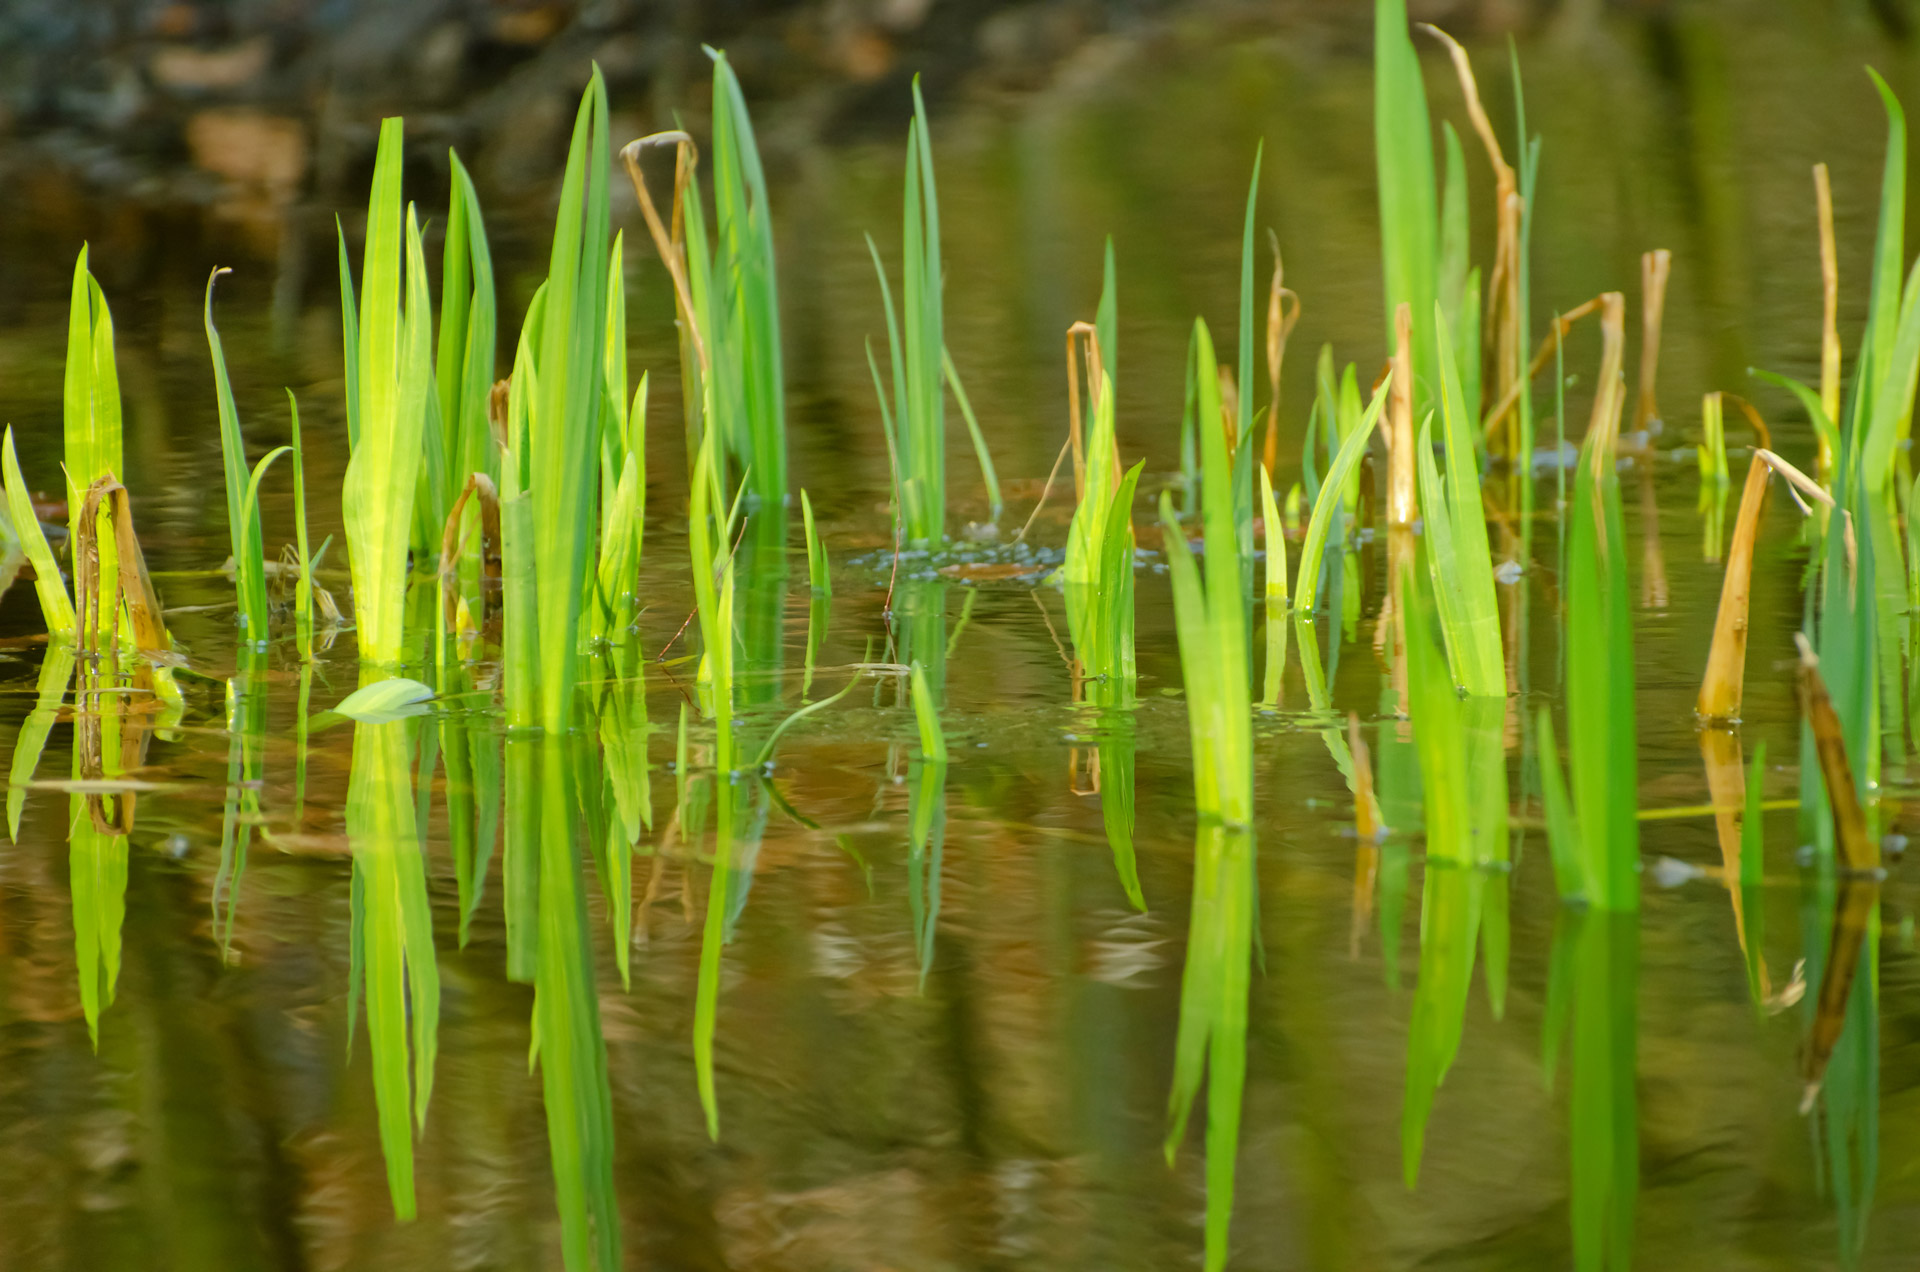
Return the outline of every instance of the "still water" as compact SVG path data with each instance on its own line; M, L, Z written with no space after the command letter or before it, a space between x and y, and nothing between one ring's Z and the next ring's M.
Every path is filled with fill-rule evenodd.
M1166 575L1141 570L1132 853L1115 848L1102 813L1101 721L1075 702L1061 595L1028 575L893 573L886 552L887 467L862 342L882 329L863 231L895 254L901 147L891 131L772 153L791 380L795 484L809 488L837 567L831 605L810 604L802 556L743 561L744 731L751 752L796 705L841 689L893 624L932 668L953 761L929 786L902 689L883 675L794 727L742 801L747 844L730 893L714 1047L720 1136L711 1140L694 1084L695 987L710 870L698 837L703 746L687 645L670 645L691 608L671 301L626 202L632 367L656 371L641 646L653 659L594 693L600 725L559 750L503 742L485 663L427 716L402 724L302 728L357 682L350 632L305 673L287 645L237 682L217 431L199 305L207 268L237 266L217 305L254 456L286 439L281 384L301 395L316 536L337 532L344 432L329 223L304 213L251 232L124 207L61 220L14 212L0 315L0 398L33 485L56 486L67 265L84 231L116 312L134 506L172 627L194 667L183 720L147 740L131 834L101 836L69 787L74 728L44 663L29 589L0 597L1 727L39 766L9 778L20 830L0 856L0 1269L558 1268L581 1215L618 1234L624 1266L655 1269L1152 1268L1200 1266L1205 1193L1199 1126L1163 1158L1196 832ZM1798 963L1823 957L1829 898L1796 866L1797 812L1767 814L1765 884L1743 904L1714 876L1722 858L1692 706L1718 597L1691 457L1702 391L1749 393L1793 460L1811 452L1806 424L1744 368L1815 375L1820 299L1810 164L1834 169L1845 336L1859 330L1883 126L1862 63L1920 102L1914 57L1861 21L1738 12L1562 23L1522 46L1530 126L1545 137L1533 280L1536 316L1636 282L1641 250L1674 250L1661 385L1667 428L1624 478L1634 574L1642 808L1646 896L1638 921L1572 914L1557 903L1516 723L1510 746L1518 832L1513 873L1479 881L1488 953L1463 980L1421 926L1453 881L1405 834L1364 845L1325 730L1352 710L1381 764L1405 736L1382 704L1372 637L1385 565L1366 547L1350 556L1327 646L1338 718L1308 713L1296 663L1277 710L1256 717L1258 921L1231 1243L1235 1268L1565 1267L1780 1268L1911 1267L1917 1010L1912 887L1895 864L1823 1099L1800 1113L1811 996L1790 1004ZM1119 256L1119 438L1157 492L1177 465L1182 349L1194 313L1231 327L1244 177L1264 138L1261 205L1304 306L1283 398L1282 490L1294 480L1319 344L1371 375L1382 353L1366 32L1306 28L1278 36L1201 30L1090 48L1036 96L935 104L952 347L1008 485L1011 527L1030 510L1064 433L1063 331L1093 311L1105 234ZM432 959L410 948L401 1018L437 986L437 1060L413 1157L417 1218L396 1223L365 1012L353 993L353 892L383 880L349 801L366 750L384 750L389 808L419 816ZM528 1067L535 994L509 977L497 774L519 761L587 809L576 888L593 975L566 1020L602 1038L612 1106L603 1120ZM1743 749L1768 746L1767 798L1797 792L1798 718L1788 669L1801 616L1798 513L1773 499L1757 562ZM1558 698L1554 530L1546 518L1517 590L1531 613L1526 708ZM537 282L548 207L507 197L490 207L509 331ZM1409 1185L1409 1100L1422 1100L1417 1015L1437 1009L1457 1038ZM1598 341L1585 332L1568 346L1570 431L1582 428ZM651 808L626 879L603 845L630 818L609 780ZM957 521L987 516L959 436L950 462ZM1473 50L1496 118L1510 117L1500 46ZM445 184L423 154L408 190L432 208ZM1435 110L1459 118L1457 90L1429 63ZM290 505L268 504L269 555L291 532ZM626 885L635 901L627 940L605 899ZM1057 548L1067 511L1056 506L1032 537ZM585 1139L567 1158L552 1127L568 1121ZM1911 781L1890 753L1889 792Z

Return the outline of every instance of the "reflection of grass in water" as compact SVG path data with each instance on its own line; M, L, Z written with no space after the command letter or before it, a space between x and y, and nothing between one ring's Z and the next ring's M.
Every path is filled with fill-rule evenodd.
M603 1272L621 1267L619 1226L612 1181L613 1133L610 1090L588 932L576 816L578 772L565 739L547 738L539 743L540 864L538 965L535 979L534 1048L541 1071L551 1157L566 1267L585 1270L595 1258Z
M1476 953L1485 944L1489 996L1496 1018L1503 1008L1507 952L1506 882L1508 799L1502 730L1504 703L1500 698L1456 696L1449 668L1434 635L1435 609L1418 577L1408 575L1399 589L1409 605L1406 623L1408 704L1425 800L1427 868L1422 901L1420 972L1410 1031L1402 1132L1403 1172L1410 1187L1417 1179L1427 1120L1436 1094L1458 1052Z
M353 854L352 932L349 1010L350 1029L363 990L380 1133L395 1216L408 1221L415 1215L413 1129L423 1128L432 1088L439 1017L439 978L433 947L424 861L413 797L410 721L356 725L346 827Z
M922 993L931 964L940 909L940 884L946 820L945 782L948 760L946 743L933 696L922 668L916 663L910 673L911 694L920 741L919 753L909 766L908 780L910 805L909 902L919 966L919 985Z
M220 860L213 887L212 905L224 955L228 952L254 828L261 820L260 784L266 724L265 664L260 654L244 655L240 671L226 682L226 726L230 737L225 802L223 811ZM223 915L221 903L224 894L226 904Z
M1556 923L1544 1024L1545 1070L1551 1081L1561 1035L1571 1021L1569 1106L1570 1218L1575 1267L1585 1272L1632 1267L1634 1225L1639 1176L1637 1116L1637 991L1639 960L1639 921L1634 913L1562 908Z
M464 949L469 940L471 924L483 899L489 868L499 838L502 785L501 750L492 719L478 713L463 712L441 717L437 723L440 739L440 760L444 770L448 842L454 868L460 917L459 946ZM471 678L465 667L456 665L441 668L439 694L442 699L455 698L471 691Z
M732 521L722 500L715 464L715 435L710 431L703 440L693 474L689 538L696 603L704 652L700 670L709 713L714 721L715 844L695 1003L694 1044L697 1084L710 1136L718 1137L718 1116L712 1065L721 957L734 861L734 652L734 562L730 549Z

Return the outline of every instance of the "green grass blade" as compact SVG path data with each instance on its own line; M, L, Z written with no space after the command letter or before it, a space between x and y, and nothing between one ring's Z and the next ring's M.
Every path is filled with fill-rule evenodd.
M1385 347L1392 348L1394 311L1401 302L1408 302L1416 318L1431 313L1437 298L1438 217L1431 128L1419 60L1410 40L1405 0L1375 0L1375 142L1385 286ZM1433 333L1416 321L1413 354L1416 386L1435 386L1437 363ZM1419 411L1430 388L1415 401Z
M28 791L63 702L75 668L75 651L69 643L49 644L38 673L35 704L28 712L16 735L9 765L6 805L9 840L18 844L20 823Z
M965 420L980 468L990 507L990 522L997 522L1002 514L1004 505L996 472L985 438L974 410L961 382L949 352L943 349L942 354L943 373Z
M938 711L928 687L923 667L916 661L911 672L912 698L923 756L928 762L944 765L949 757Z
M1539 710L1536 730L1543 800L1549 845L1557 888L1562 901L1582 901L1586 899L1582 849L1578 825L1557 754L1549 708L1543 704Z
M58 565L35 513L30 495L19 467L11 426L7 426L0 447L0 463L4 463L5 491L10 518L23 550L35 572L35 588L50 635L58 640L71 640L75 630L74 609Z
M1324 549L1335 512L1344 512L1340 493L1349 473L1355 470L1379 421L1388 396L1384 389L1375 393L1358 427L1346 435L1316 499L1303 537L1294 592L1297 613L1308 617L1314 613Z
M403 139L400 119L384 120L368 213L368 238L362 274L359 367L359 436L347 467L342 502L362 660L375 663L396 663L401 655L406 562L421 453L425 396L431 381L431 363L424 363L432 312L425 293L424 266L418 255L418 231L412 215L401 221L400 184ZM407 320L403 329L401 307L402 279L406 278ZM402 273L402 242L407 243L407 269Z

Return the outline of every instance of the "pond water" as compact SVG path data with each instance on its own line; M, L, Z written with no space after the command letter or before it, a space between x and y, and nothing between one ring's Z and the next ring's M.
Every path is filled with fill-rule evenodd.
M883 332L863 231L897 256L900 145L887 138L771 152L790 372L794 485L809 488L836 565L831 603L811 600L802 555L742 558L743 734L756 747L795 707L839 690L894 632L930 667L953 759L928 788L903 687L882 674L785 733L764 777L744 777L745 848L731 882L713 1049L720 1134L711 1139L695 1082L696 989L711 870L693 832L713 794L687 779L712 739L693 702L684 461L670 296L627 200L615 212L628 231L631 367L656 372L639 660L570 743L505 740L482 661L431 712L403 725L305 725L357 683L351 631L304 667L286 641L238 681L218 438L199 304L208 267L239 266L216 302L254 457L285 440L284 383L303 404L314 535L337 534L345 439L329 224L291 219L258 240L224 225L86 212L118 330L128 470L142 541L189 666L184 717L146 739L130 833L99 835L70 787L74 728L25 583L0 596L0 726L39 766L8 781L20 828L0 857L0 1268L561 1268L570 1217L617 1229L625 1266L664 1269L1168 1268L1201 1265L1207 1184L1199 1114L1170 1165L1163 1154L1194 874L1193 786L1168 583L1155 552L1139 573L1140 708L1132 715L1132 850L1115 847L1102 812L1120 774L1113 726L1076 701L1061 593L1032 576L945 574L888 556L888 468L862 342ZM1368 544L1351 554L1326 644L1337 716L1309 712L1297 662L1255 727L1258 964L1252 977L1230 1247L1238 1268L1564 1267L1765 1268L1912 1266L1904 1225L1919 1202L1914 889L1895 862L1823 1097L1803 1115L1801 1061L1815 997L1757 1010L1749 977L1785 999L1823 957L1832 888L1798 866L1799 719L1790 671L1807 552L1791 502L1769 501L1755 573L1746 708L1736 747L1767 746L1764 886L1742 899L1727 888L1694 705L1722 580L1696 497L1697 397L1717 387L1753 396L1796 463L1813 449L1805 419L1745 368L1818 376L1820 287L1810 164L1833 167L1846 340L1861 326L1884 125L1862 63L1920 90L1913 55L1864 21L1740 11L1567 22L1522 45L1530 126L1546 138L1533 255L1535 318L1613 287L1636 297L1640 251L1675 252L1660 378L1667 430L1623 472L1635 613L1644 903L1637 920L1568 911L1557 900L1520 720L1561 697L1554 472L1540 471L1535 557L1502 596L1530 616L1508 746L1517 816L1514 870L1476 881L1486 955L1461 972L1421 931L1449 886L1412 834L1366 844L1326 731L1353 710L1379 764L1405 745L1373 646L1386 566ZM1030 511L1065 432L1064 329L1094 310L1104 234L1119 258L1119 449L1156 493L1177 469L1183 346L1194 313L1232 331L1245 174L1264 139L1259 220L1276 231L1305 313L1289 347L1279 488L1295 481L1319 345L1372 376L1383 354L1367 39L1307 27L1279 35L1202 31L1089 47L1042 94L935 104L952 347L1008 487L1008 531ZM354 889L392 883L349 837L356 746L398 747L389 795L424 818L424 889L439 993L431 1094L413 1152L417 1218L395 1221L368 1028L352 993ZM518 763L588 809L573 911L593 975L563 1007L510 976L498 775ZM0 396L31 485L56 487L69 239L21 220L4 252ZM536 1009L603 1039L610 1111L528 1068ZM539 280L548 208L507 198L490 208L509 332ZM613 786L652 805L632 861L628 984L615 957L620 868L595 854L623 818ZM1458 1040L1416 1150L1406 1114L1437 1028ZM1583 429L1598 341L1583 331L1567 345L1569 433ZM957 426L950 463L955 524L988 515ZM1510 117L1500 46L1473 48L1496 119ZM1460 122L1457 91L1437 60L1426 67L1437 111ZM268 556L291 535L291 503L268 492ZM1056 499L1030 538L1057 553L1069 510ZM445 185L423 155L408 186L430 208ZM1882 778L1890 800L1910 780L1897 740Z

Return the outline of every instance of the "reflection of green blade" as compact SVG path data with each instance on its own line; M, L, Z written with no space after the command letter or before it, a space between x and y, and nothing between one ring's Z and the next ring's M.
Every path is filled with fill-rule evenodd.
M1846 1002L1841 1028L1828 1056L1821 1088L1822 1116L1817 1119L1823 1143L1816 1146L1838 1220L1841 1267L1857 1266L1865 1247L1879 1164L1880 1058L1877 969L1880 943L1877 910L1879 884L1872 881L1850 880L1843 884L1837 905L1836 941L1848 923L1848 911L1865 916L1864 930L1854 938L1861 948L1856 984Z
M919 967L919 987L922 994L930 970L941 903L940 883L946 820L945 761L914 760L908 767L910 842L908 865L909 903Z
M48 646L39 672L35 705L28 713L17 734L10 764L7 797L7 814L10 840L18 842L20 821L27 793L27 785L31 782L71 680L75 664L74 650L69 644L55 643Z
M1144 913L1146 906L1139 878L1134 845L1136 748L1131 712L1114 710L1105 713L1100 727L1097 752L1100 769L1100 798L1103 823L1113 857L1116 874L1131 904Z
M1422 900L1420 966L1409 1033L1406 1085L1402 1124L1403 1171L1408 1188L1417 1182L1427 1122L1438 1087L1443 1083L1460 1046L1483 908L1486 877L1480 870L1429 854Z
M454 866L460 913L459 944L463 949L468 941L472 917L478 911L499 832L501 784L499 745L488 718L467 712L445 717L441 737L440 759L444 769L448 842ZM468 691L471 682L463 666L443 666L440 695L447 699Z
M899 582L895 595L896 628L898 640L894 661L904 665L920 664L935 708L944 708L946 701L946 612L948 585L944 580L903 580Z
M534 1018L565 1267L582 1272L590 1266L590 1253L604 1272L621 1267L620 1236L612 1182L613 1131L609 1083L588 934L581 855L575 823L577 769L569 761L567 739L543 739L540 744L537 822L542 831L539 848L539 937Z
M357 725L347 807L347 830L354 861L355 934L364 988L380 1134L396 1216L406 1221L414 1217L413 1128L424 1125L433 1080L439 1010L439 977L433 949L424 862L414 806L408 721Z
M1504 868L1510 858L1508 793L1504 729L1506 704L1503 698L1469 697L1460 702L1471 805L1471 824L1474 840L1473 859L1476 866L1489 867L1485 883L1481 932L1489 1004L1495 1020L1503 1018L1510 944L1508 875Z
M1575 1267L1582 1271L1631 1267L1639 1156L1636 1090L1638 923L1634 912L1562 912L1562 918L1574 931L1569 1151L1571 1156L1570 1211Z
M260 819L260 783L265 727L264 659L258 652L244 653L241 672L227 682L228 727L230 740L220 859L214 882L212 903L224 953L230 944L240 888L246 868L253 831Z
M1246 1061L1246 1038L1254 908L1254 841L1251 831L1207 819L1197 828L1191 926L1182 985L1174 1080L1170 1097L1171 1128L1164 1148L1170 1161L1185 1130L1188 1115L1204 1072L1207 1078L1206 1187L1206 1268L1212 1272L1225 1266Z
M90 1040L97 1052L99 1016L113 1001L120 968L128 865L127 835L100 827L89 808L90 797L76 793L69 799L69 849L70 887L79 988ZM110 693L82 694L76 710L76 740L71 761L74 778L116 778L128 767L123 751L123 732L139 726L127 713L124 696ZM91 732L97 740L98 772L88 772L85 753L91 748L80 740ZM96 798L103 816L113 818L113 797Z
M529 982L534 980L539 932L537 924L539 881L539 827L536 796L538 780L534 739L509 733L504 742L505 826L502 873L503 901L507 947L507 975L512 981Z
M614 947L623 985L629 985L632 908L632 856L643 830L651 826L652 816L647 750L650 729L646 714L644 671L635 679L615 679L608 684L600 697L598 717L598 742L604 765L602 806L610 811L603 830L605 881Z

